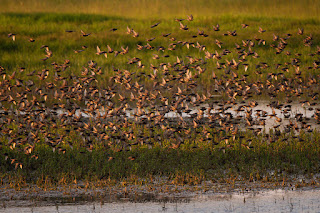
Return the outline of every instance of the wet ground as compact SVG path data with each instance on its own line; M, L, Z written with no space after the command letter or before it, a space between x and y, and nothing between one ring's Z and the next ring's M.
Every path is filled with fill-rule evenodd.
M74 212L92 212L96 213L101 212L320 212L320 189L279 189L277 190L263 190L243 192L223 193L202 194L191 197L181 197L178 199L172 199L143 202L135 202L124 199L117 202L87 202L83 201L79 202L62 203L47 202L47 205L40 205L31 201L23 201L30 206L10 206L10 203L3 202L0 212L57 212L61 213Z
M35 185L31 185L20 188L13 188L8 185L1 186L0 191L0 213L5 212L57 212L61 213L74 212L320 212L320 180L319 175L315 175L311 178L299 175L297 176L290 176L290 179L270 182L260 181L236 181L232 183L211 181L204 181L200 184L196 185L179 185L171 183L168 178L156 177L153 181L140 185L121 184L100 186L98 182L88 187L85 182L79 182L72 184L40 188Z

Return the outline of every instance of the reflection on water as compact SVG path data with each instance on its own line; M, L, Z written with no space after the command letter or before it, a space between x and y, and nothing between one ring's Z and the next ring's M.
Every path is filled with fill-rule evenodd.
M222 194L202 195L188 199L173 200L164 202L156 201L158 202L137 203L127 202L127 201L112 203L81 203L75 204L43 206L21 207L15 207L5 206L7 205L4 201L1 209L0 207L0 212L57 212L61 213L74 212L90 212L94 213L105 212L184 212L320 212L320 190L284 191L286 190L271 190L267 191L242 193ZM46 205L44 202L42 205Z

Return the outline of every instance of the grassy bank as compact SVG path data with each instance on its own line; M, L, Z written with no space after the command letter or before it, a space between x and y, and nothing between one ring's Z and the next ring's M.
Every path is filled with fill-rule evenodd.
M226 143L224 139L217 142L210 141L189 143L187 141L178 148L172 148L173 143L169 139L166 145L158 145L150 149L146 146L136 145L130 150L121 150L103 147L99 141L94 144L95 148L89 151L75 142L72 147L64 145L55 149L44 143L36 144L32 149L32 153L26 154L27 146L23 146L13 149L9 146L2 145L1 152L1 183L6 184L11 181L23 180L24 182L38 184L46 180L55 185L64 181L69 184L75 180L90 181L102 180L114 183L121 181L131 181L160 176L169 177L172 183L180 185L189 184L200 184L207 179L216 182L222 182L233 177L235 180L277 182L285 178L289 179L297 175L303 175L310 178L319 172L319 158L320 148L318 132L306 134L302 132L299 136L284 134L271 144L269 139L264 136L237 138Z

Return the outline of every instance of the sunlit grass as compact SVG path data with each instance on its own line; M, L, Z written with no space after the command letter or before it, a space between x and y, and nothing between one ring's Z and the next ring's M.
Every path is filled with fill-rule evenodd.
M306 17L317 17L319 13L319 2L315 0L309 0L305 1L301 0L285 0L281 1L277 0L266 1L262 0L220 0L208 1L202 0L198 1L190 0L183 1L155 0L148 1L140 0L128 1L130 0L119 0L113 1L95 0L91 1L85 0L81 0L77 1L73 0L63 1L57 0L51 1L29 0L15 0L11 1L7 0L3 0L1 5L0 12L22 12L26 13L41 12L70 13L77 13L100 14L110 16L120 16L140 18L145 17L171 17L184 16L187 14L192 14L197 17L200 16L217 16L223 14L234 14L232 15L248 14L258 16Z
M198 42L206 47L205 51L222 53L222 49L228 49L233 53L224 57L223 61L237 59L235 48L235 43L242 45L242 41L249 39L253 41L257 38L266 40L266 45L255 45L254 49L259 55L259 59L248 58L249 67L248 72L248 80L255 81L255 67L260 61L273 65L277 63L291 63L290 61L296 53L300 53L302 61L301 70L305 70L308 66L312 66L314 59L309 54L314 53L318 44L320 20L316 18L301 18L293 17L289 18L246 15L233 16L227 15L208 17L201 16L192 22L187 22L190 31L182 32L179 28L179 23L170 18L155 18L149 19L123 18L114 16L79 14L63 14L43 13L29 14L13 13L0 15L0 22L3 26L0 31L0 49L2 53L0 57L0 64L10 73L22 67L26 68L26 73L36 70L40 70L48 68L52 62L62 63L66 59L70 60L73 74L79 74L83 66L90 60L96 61L105 73L102 77L110 77L113 72L113 67L121 69L138 70L137 68L127 64L130 58L136 57L140 58L145 66L144 71L148 73L150 64L158 66L160 62L166 62L175 63L177 55L181 60L187 60L186 55L204 59L205 54L194 48L187 49L185 46L177 45L174 51L165 50L164 52L155 50L160 46L167 48L169 44L174 43L168 39L174 37L176 41ZM287 33L292 35L285 50L291 52L291 55L275 55L275 50L268 45L278 43L273 41L273 34L285 37ZM117 51L121 51L121 47L129 47L129 54L115 57L110 53L107 58L95 55L97 45L104 51L108 45ZM48 45L54 56L46 61L41 61L45 54L44 49L39 49L43 45ZM215 69L216 65L216 60L207 60L206 69L215 71L219 77L221 71ZM313 46L307 47L303 45L303 39L310 34L314 37ZM148 42L156 48L152 50L137 51L137 44L146 45ZM137 39L125 33L127 26L136 30L140 35ZM202 84L207 85L212 73L208 71L201 78ZM198 30L202 30L209 36L205 38L200 36L196 38L191 37L198 34ZM237 30L237 36L223 36L222 34L232 30ZM171 57L158 60L151 59L155 53L162 57L167 54ZM16 42L6 37L9 33L16 33ZM298 28L304 28L306 34L302 36L297 35ZM212 26L220 24L221 30L217 32L213 31ZM264 76L269 72L274 72L273 66L263 71ZM221 50L215 43L216 39L220 40L223 44ZM92 34L87 37L82 37L79 30ZM161 22L158 27L151 30L150 26L157 22ZM75 54L75 50L82 50L82 46L88 47L85 51ZM267 31L262 34L258 33L259 26ZM244 23L250 25L246 30L240 26ZM172 33L167 39L161 36L166 33ZM149 42L145 40L156 37L155 41ZM66 33L65 30L74 30L74 33ZM243 75L244 71L240 66L239 73ZM113 28L118 28L114 33L109 31ZM29 38L36 39L33 43L29 42ZM285 75L292 76L292 72Z

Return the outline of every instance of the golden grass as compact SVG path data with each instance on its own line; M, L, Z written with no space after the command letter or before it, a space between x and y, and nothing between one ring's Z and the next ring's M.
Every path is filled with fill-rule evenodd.
M128 0L78 0L66 0L68 1L56 0L49 1L41 0L1 0L0 12L21 12L26 13L43 12L66 13L76 13L99 14L115 16L136 17L136 18L145 17L169 17L184 16L187 14L192 14L196 16L217 16L223 14L241 15L270 16L295 17L317 17L320 12L320 1L312 0L272 0L268 1L262 0L215 0L211 1L201 0L187 0L183 1L173 0L136 0L132 1Z

